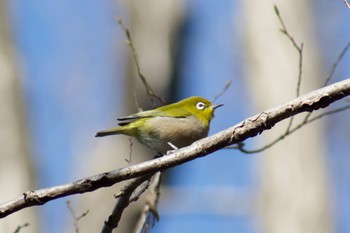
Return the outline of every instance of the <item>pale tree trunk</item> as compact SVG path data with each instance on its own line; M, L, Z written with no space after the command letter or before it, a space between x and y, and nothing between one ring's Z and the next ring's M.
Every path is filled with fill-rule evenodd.
M34 180L34 176L32 162L29 156L26 123L22 97L19 82L19 76L16 67L11 32L10 32L6 1L0 0L0 110L0 139L1 143L0 150L0 202L4 202L16 197L26 191L35 189ZM30 208L19 212L0 220L0 232L15 232L17 227L26 223L31 224L22 232L38 232L38 223L37 214L35 208Z
M167 87L169 86L172 69L171 50L172 37L171 33L175 31L179 24L181 4L170 0L151 0L149 1L123 1L118 11L128 12L126 18L122 18L123 23L130 31L139 59L142 70L149 84L159 95L163 97ZM89 171L84 174L93 174L118 168L127 165L128 154L130 153L129 144L129 138L125 136L116 136L109 138L104 138L99 140L100 143L93 153L90 161L85 161ZM89 216L95 220L93 221L85 222L80 225L81 232L99 232L102 228L104 222L111 213L116 202L114 195L119 192L121 185L117 185L99 192L94 192L86 196L82 200L82 206L90 210ZM152 107L148 98L145 93L145 89L137 73L130 49L126 43L123 51L128 59L127 65L129 69L125 78L127 85L126 87L116 87L115 94L121 91L126 94L123 101L125 104L125 109L120 109L120 115L134 113L137 109L135 98L135 94L137 94L140 107ZM132 232L141 211L144 200L141 200L129 206L123 214L121 221L118 226L113 232ZM135 140L133 140L132 153L132 164L152 158L155 154L147 150ZM126 38L122 28L118 28L122 36L119 38ZM116 41L116 43L125 42L124 41Z
M333 223L330 212L329 187L326 163L325 133L322 122L313 123L296 133L286 138L277 145L260 154L260 170L256 173L259 178L258 207L257 214L260 232L277 233L308 233L313 232L328 233L333 231ZM320 51L318 47L313 22L318 23L313 16L310 2L301 0L291 1L252 0L254 1L242 1L244 8L244 14L242 24L246 52L245 69L247 79L256 112L279 104L295 96L298 72L298 53L286 36L279 31L281 27L272 5L277 4L289 32L299 44L304 41L303 66L303 76L301 93L320 87L323 81L321 76L325 72L324 67L320 66ZM284 132L287 122L283 125L275 128L271 132L263 134L261 144L267 144Z

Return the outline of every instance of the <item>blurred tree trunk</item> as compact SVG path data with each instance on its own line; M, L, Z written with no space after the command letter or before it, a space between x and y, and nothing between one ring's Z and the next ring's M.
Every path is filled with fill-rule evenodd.
M333 224L330 212L329 187L325 155L325 134L322 122L318 121L307 126L261 154L260 170L257 175L260 179L260 190L258 194L258 210L257 215L262 227L262 232L275 233L308 233L313 232L328 233L333 231ZM267 0L256 0L252 1L241 1L244 6L244 38L246 50L245 72L255 106L257 112L276 105L292 98L296 95L296 89L298 73L298 53L286 36L279 31L282 27L273 9L275 1ZM317 21L313 14L311 2L297 0L297 1L283 1L276 2L289 33L294 37L298 44L304 41L303 66L303 77L301 85L301 94L319 87L323 84L322 75L325 71L321 65L320 56L315 28ZM287 121L284 125L276 127L270 132L262 135L262 144L267 144L283 133L287 126ZM300 116L296 121L300 121Z
M24 108L19 82L19 75L16 67L11 32L8 19L6 0L0 0L0 110L0 139L1 143L0 150L0 187L1 193L0 198L0 202L8 201L20 195L24 192L35 188L33 167L29 156L27 135L27 131ZM38 232L38 221L35 207L18 212L0 221L0 232L15 232L17 227L26 223L31 224L22 232Z
M123 1L119 11L125 10L127 18L122 18L123 23L130 31L143 73L152 89L163 98L167 92L169 87L172 68L171 50L172 34L176 29L178 22L180 3L169 0L152 0L148 1ZM96 148L95 155L91 156L92 160L87 162L87 166L92 174L128 165L126 161L130 152L129 146L129 137L122 137L100 140L101 144ZM121 185L117 185L112 188L101 192L94 192L85 197L81 206L91 209L89 215L94 216L94 220L80 225L81 232L97 232L101 230L104 222L111 213L116 202L113 195L119 192ZM141 108L151 108L152 106L146 93L143 85L138 75L131 51L127 44L124 44L125 55L128 60L128 69L126 73L126 87L115 87L122 89L125 94L124 102L125 104L124 109L118 109L119 115L130 114L138 110L135 99L136 94ZM133 232L134 227L141 212L141 205L146 202L140 200L127 208L117 228L112 232ZM132 164L147 160L153 157L153 153L149 154L136 140L133 140L132 159ZM126 38L123 30L120 27L121 38ZM124 40L115 42L117 43L124 43ZM145 156L142 158L138 157L141 155ZM104 160L99 159L103 156ZM118 93L118 88L115 93Z

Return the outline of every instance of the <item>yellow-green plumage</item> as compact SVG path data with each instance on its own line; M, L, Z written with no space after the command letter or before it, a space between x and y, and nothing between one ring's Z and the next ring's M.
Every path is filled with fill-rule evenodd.
M120 126L106 131L101 131L96 134L97 137L112 135L117 134L122 134L134 137L142 144L158 152L165 152L173 148L169 147L169 142L179 148L189 145L199 139L206 137L208 134L211 119L214 117L214 109L223 105L214 105L209 101L201 97L194 96L172 104L163 106L155 109L141 112L125 117L120 118L117 120L121 121Z

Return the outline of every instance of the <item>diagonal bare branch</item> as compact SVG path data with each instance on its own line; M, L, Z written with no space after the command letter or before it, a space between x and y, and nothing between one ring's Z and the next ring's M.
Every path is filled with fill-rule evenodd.
M49 201L62 197L81 193L90 192L100 188L110 186L121 181L161 171L210 154L227 146L239 143L249 138L260 134L264 131L272 128L274 125L283 120L303 112L309 112L324 108L336 101L350 95L350 78L344 80L306 94L281 105L265 111L249 118L233 126L206 138L200 140L187 147L181 148L166 156L116 170L100 174L82 179L75 182L43 189L26 192L18 198L0 205L0 218L5 217L17 211L31 206L42 205Z

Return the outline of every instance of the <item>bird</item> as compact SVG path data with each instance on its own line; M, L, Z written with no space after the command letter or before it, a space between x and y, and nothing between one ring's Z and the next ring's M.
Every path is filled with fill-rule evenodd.
M199 96L193 96L174 103L149 110L140 112L124 117L119 118L116 120L120 121L119 126L111 129L97 132L95 136L100 137L120 134L130 136L135 138L143 145L159 153L163 154L173 150L187 146L198 140L207 136L210 128L210 123L214 115L214 111L219 107L223 106L223 104L214 105L208 100Z

